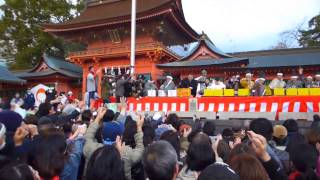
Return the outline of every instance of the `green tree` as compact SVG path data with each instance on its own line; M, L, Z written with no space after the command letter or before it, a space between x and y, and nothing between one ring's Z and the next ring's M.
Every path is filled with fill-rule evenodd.
M314 17L309 21L309 29L307 30L300 30L300 34L301 36L299 40L300 45L301 45L304 47L309 47L320 46L320 15L318 15Z
M40 58L43 53L58 55L65 55L64 48L69 45L61 39L42 31L41 24L46 23L60 23L71 19L78 15L81 8L83 8L83 1L81 0L74 1L68 0L5 0L3 5L0 8L3 13L0 22L0 56L6 59L8 64L14 69L20 69L31 68Z

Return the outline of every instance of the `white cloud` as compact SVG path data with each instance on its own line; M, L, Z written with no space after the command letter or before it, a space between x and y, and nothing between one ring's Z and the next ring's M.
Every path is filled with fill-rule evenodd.
M311 18L319 13L320 13L320 0L183 0L183 4L185 16L190 25L199 32L204 30L219 47L226 51L239 51L265 49L275 44L279 38L279 33L288 30L293 29L299 25L304 24Z

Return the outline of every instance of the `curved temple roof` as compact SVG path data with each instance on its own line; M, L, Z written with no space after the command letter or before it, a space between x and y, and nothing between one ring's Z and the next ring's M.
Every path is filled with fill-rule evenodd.
M4 66L0 66L0 83L2 82L9 83L18 84L22 84L26 83L26 81L17 77L12 73L5 67Z

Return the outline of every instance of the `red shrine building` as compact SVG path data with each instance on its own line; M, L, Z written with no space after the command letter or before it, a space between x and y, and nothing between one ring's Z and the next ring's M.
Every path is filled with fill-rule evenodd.
M47 24L43 25L45 31L72 41L79 42L87 46L86 51L71 53L67 58L72 62L80 65L83 69L83 80L82 90L84 94L86 87L85 79L88 73L88 67L93 66L97 69L106 67L110 68L112 67L119 68L124 71L129 68L130 62L130 42L131 0L106 0L104 1L95 1L89 2L86 8L79 16L72 20L59 24ZM169 46L187 44L199 40L199 35L189 26L184 17L181 0L137 0L136 56L135 73L150 76L154 79L158 79L164 72L156 65L177 61L181 57L169 49ZM100 71L99 77L100 82L104 72ZM99 85L97 93L101 94L101 88Z
M182 0L137 0L137 23L136 56L135 73L143 75L157 79L161 78L164 74L169 73L176 77L184 78L189 74L199 75L201 70L204 69L208 71L209 76L214 77L226 78L238 74L242 76L249 70L253 72L254 75L258 75L260 71L264 71L268 80L272 79L278 71L284 73L286 80L291 74L293 69L298 69L301 65L304 69L305 75L313 75L320 70L320 48L302 48L281 50L259 51L227 54L217 48L211 39L204 33L200 34L190 27L185 19L182 7ZM88 2L87 7L79 16L72 20L58 24L43 24L44 31L68 40L83 44L87 47L85 51L69 53L68 60L81 66L83 70L82 79L82 95L85 91L86 87L86 77L88 73L88 67L93 65L96 69L102 69L99 74L99 84L98 91L101 95L101 79L107 68L111 68L120 69L123 74L129 68L130 62L130 46L131 0L97 0ZM194 48L189 49L186 55L182 55L171 47L179 46L183 48L191 44L195 45Z

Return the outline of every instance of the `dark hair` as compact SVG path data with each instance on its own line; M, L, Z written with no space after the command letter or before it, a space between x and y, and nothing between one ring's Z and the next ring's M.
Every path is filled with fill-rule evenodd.
M145 151L142 160L143 165L148 178L151 180L172 180L176 171L178 161L176 152L172 145L165 141L160 140L148 146Z
M209 136L215 136L215 132L216 128L214 121L209 121L205 122L205 123L203 127L203 132Z
M227 162L231 149L229 145L226 141L220 140L222 141L219 141L217 148L217 152L219 157L224 161L222 162Z
M52 107L53 106L49 103L47 102L45 103L41 103L39 106L38 113L37 111L37 116L40 117L48 115Z
M256 154L253 148L247 144L243 143L239 144L237 144L231 151L228 158L228 161L225 162L228 162L229 165L231 160L232 159L240 154L246 153L251 155L256 156Z
M306 138L308 143L314 146L315 147L317 143L320 143L320 133L317 129L311 128L309 129L308 129L305 135Z
M113 121L115 114L112 110L108 109L105 114L103 118L104 123L105 122L108 122Z
M234 139L234 135L233 131L229 128L225 128L224 130L223 128L222 134L223 140L227 142L228 143L230 142L228 141L233 141Z
M27 117L26 115L25 121L24 119L25 124L30 124L37 125L38 121L38 117L35 115L28 115Z
M193 139L189 146L189 148L187 152L187 156L186 161L188 168L188 170L197 171L201 171L211 164L215 162L216 161L214 152L212 147L210 138L205 134L203 133L198 133Z
M234 171L240 176L240 179L247 180L268 180L269 178L267 173L260 161L255 157L247 153L241 153L243 154L239 154L231 159L230 164L229 164Z
M82 121L87 123L88 121L89 123L92 117L92 113L91 110L85 110L82 112L81 119Z
M34 178L33 174L31 170L27 164L23 164L16 162L11 162L0 169L0 179L3 180L34 180Z
M93 67L94 66L89 66L88 70L90 71Z
M34 168L38 171L41 177L45 179L49 179L55 176L60 175L64 167L65 155L67 148L65 137L63 133L57 129L50 129L46 134L40 135L38 139L36 139L34 149L32 152L32 159L34 159L30 162L32 163Z
M171 124L178 132L180 125L180 123L178 115L174 113L170 113L172 114L169 114L165 122L167 124Z
M298 125L296 121L297 120L289 119L285 121L284 121L283 125L287 130L289 133L292 132L298 132L299 128L298 129Z
M120 154L117 149L113 146L109 145L106 145L96 150L92 155L89 160L86 172L86 179L89 180L123 180L125 179L124 172L124 167L121 159Z
M135 121L134 122L130 116L127 116L127 120L125 122L125 129L123 133L122 140L127 145L133 148L135 148L136 144L135 139L134 137L137 132L137 125ZM131 118L128 118L129 117Z
M143 126L143 143L145 147L146 147L154 141L155 135L155 130L150 126L148 125L146 126L147 125Z
M301 173L296 179L304 179L306 180L317 179L317 176L314 171L317 165L317 150L310 145L308 144L300 144L294 147L290 153L290 159L292 162L296 170Z
M268 120L264 118L259 118L252 121L251 120L250 126L250 130L254 131L256 133L261 135L265 137L267 141L268 141L272 139L273 128L272 123Z
M180 159L180 140L178 132L174 132L173 130L169 130L165 132L161 135L160 140L163 140L168 142L173 146L176 151L178 159L179 161Z

